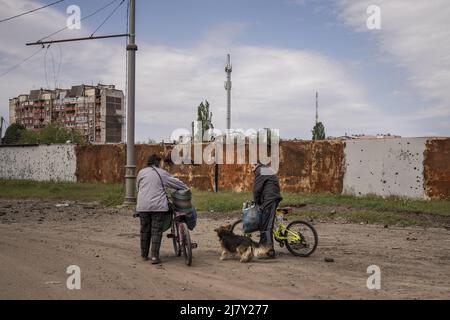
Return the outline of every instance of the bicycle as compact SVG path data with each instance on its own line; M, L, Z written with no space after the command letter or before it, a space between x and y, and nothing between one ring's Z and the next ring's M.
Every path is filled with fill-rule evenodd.
M292 255L302 257L308 257L316 250L318 243L318 234L314 227L306 221L298 220L293 221L286 225L285 223L285 215L289 214L293 209L289 207L281 207L276 209L276 214L273 229L274 240L282 247L286 246L288 250ZM234 231L239 224L242 224L242 219L239 219L232 224L232 231ZM251 237L251 233L249 234L243 232L243 225L237 229L242 231L243 235Z
M182 212L173 211L173 221L171 227L171 232L166 236L173 239L173 245L176 256L180 257L182 252L185 259L185 264L190 267L192 263L192 249L197 248L197 243L191 242L189 230L185 221L187 214L188 213Z

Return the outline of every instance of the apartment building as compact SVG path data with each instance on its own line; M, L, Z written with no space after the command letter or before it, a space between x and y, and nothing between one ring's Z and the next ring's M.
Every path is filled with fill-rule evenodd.
M95 86L82 84L66 89L57 88L53 90L42 89L36 90L31 90L29 94L23 94L9 100L9 109L10 123L21 123L29 130L38 130L50 123L58 123L68 129L75 130L85 137L87 142L100 144L105 143L119 143L124 141L125 132L124 119L125 121L124 96L122 91L115 89L115 85L105 85L99 84Z

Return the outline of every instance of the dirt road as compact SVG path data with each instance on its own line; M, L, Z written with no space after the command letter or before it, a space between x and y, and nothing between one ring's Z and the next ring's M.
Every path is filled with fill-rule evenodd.
M217 226L232 220L232 216L216 215L201 215L192 237L199 246L194 251L193 267L185 266L182 259L175 257L169 239L165 238L161 252L164 265L157 267L139 259L139 222L126 210L103 208L94 204L85 204L70 202L68 207L56 207L57 202L51 201L45 202L34 200L0 200L0 299L247 299L342 299L424 298L450 298L450 231L442 228L402 228L336 223L316 223L320 239L318 249L310 258L296 258L287 253L286 249L280 249L276 260L265 261L260 260L247 264L242 264L237 261L219 261L219 247L216 235L212 230ZM66 268L70 265L78 265L81 269L81 290L67 290L66 285ZM381 290L369 290L366 286L368 265L377 264L381 269ZM324 262L325 257L333 258L335 262Z

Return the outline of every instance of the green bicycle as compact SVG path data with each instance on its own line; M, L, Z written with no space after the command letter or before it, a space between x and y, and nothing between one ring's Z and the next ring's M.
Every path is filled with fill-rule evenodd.
M289 252L295 256L304 257L310 256L316 249L318 244L318 234L314 227L306 221L298 220L293 221L286 225L285 223L285 215L293 211L291 207L283 207L281 208L277 208L273 229L274 240L282 247L286 246ZM243 232L244 229L241 218L232 224L232 230L234 233L252 237L252 235Z

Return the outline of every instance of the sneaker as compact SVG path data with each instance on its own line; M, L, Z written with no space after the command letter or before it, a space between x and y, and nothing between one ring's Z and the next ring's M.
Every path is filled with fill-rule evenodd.
M142 261L147 261L150 259L147 257L141 257Z

